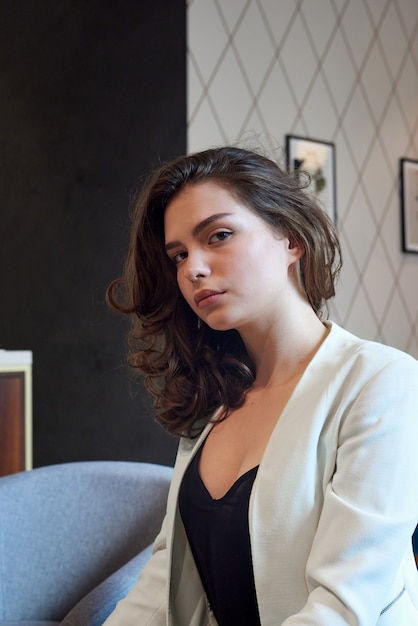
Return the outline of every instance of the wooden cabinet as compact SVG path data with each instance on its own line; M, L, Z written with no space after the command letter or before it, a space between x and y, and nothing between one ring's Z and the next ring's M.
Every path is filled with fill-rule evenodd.
M9 474L32 468L32 353L28 351L12 351L0 350L0 477Z

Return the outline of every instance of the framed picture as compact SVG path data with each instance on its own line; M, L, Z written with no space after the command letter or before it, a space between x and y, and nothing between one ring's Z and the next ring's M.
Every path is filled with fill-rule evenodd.
M337 219L336 208L335 163L335 146L333 143L290 135L286 135L286 143L287 163L288 171L300 170L309 172L311 179L311 183L307 191L313 194L323 208L335 224Z
M400 161L400 184L401 206L402 238L402 247L403 251L408 252L418 253L418 160L414 160L403 158Z

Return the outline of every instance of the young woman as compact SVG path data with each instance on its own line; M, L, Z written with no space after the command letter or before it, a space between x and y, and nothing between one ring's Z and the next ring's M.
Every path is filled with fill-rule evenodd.
M108 620L105 626L202 626L210 624L250 626L412 626L418 624L418 578L410 540L418 519L418 411L418 364L412 357L392 348L359 339L322 317L324 305L334 294L334 283L340 268L340 247L332 223L305 192L301 176L286 174L269 158L240 148L225 147L178 158L155 172L145 187L136 208L125 275L109 288L109 303L132 318L130 363L143 373L154 398L159 421L181 440L164 525L154 544L154 552L138 582Z

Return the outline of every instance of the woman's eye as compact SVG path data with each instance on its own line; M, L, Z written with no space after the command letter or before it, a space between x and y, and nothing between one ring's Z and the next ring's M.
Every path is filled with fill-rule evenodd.
M210 243L217 243L223 241L224 241L229 238L232 234L232 232L230 231L218 231L211 236L209 240Z
M187 252L179 252L177 253L171 257L171 259L175 266L176 265L177 265L187 257Z

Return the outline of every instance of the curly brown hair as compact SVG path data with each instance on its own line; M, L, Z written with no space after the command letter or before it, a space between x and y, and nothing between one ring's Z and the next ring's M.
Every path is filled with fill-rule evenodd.
M217 409L222 409L217 419L225 419L231 410L242 405L255 376L254 366L237 331L215 331L200 320L186 303L177 285L176 270L165 251L164 212L169 203L184 186L212 181L226 188L244 205L289 239L298 242L305 250L300 262L301 282L308 300L316 314L321 318L324 304L335 295L335 280L341 268L341 251L335 228L326 214L306 192L309 178L300 173L286 173L272 160L261 154L237 147L220 147L181 157L161 166L152 173L137 200L132 222L131 241L123 276L112 282L107 291L109 305L131 318L131 329L128 336L129 364L145 375L145 385L153 396L158 421L173 435L195 437Z

